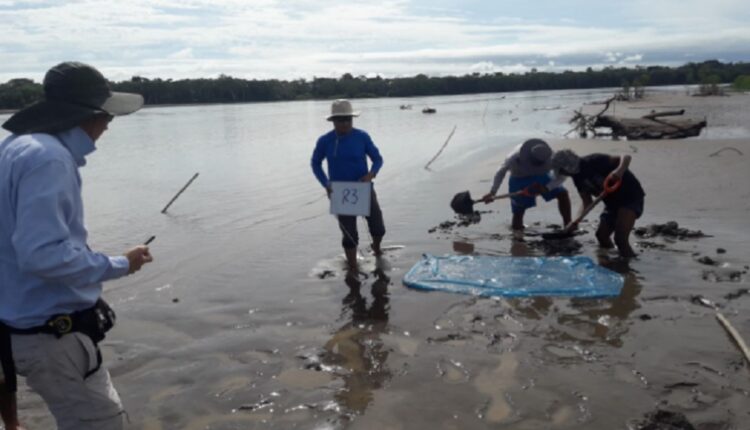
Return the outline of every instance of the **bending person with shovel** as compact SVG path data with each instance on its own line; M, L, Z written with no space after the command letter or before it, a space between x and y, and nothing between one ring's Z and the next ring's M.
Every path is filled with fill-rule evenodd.
M572 231L582 219L601 199L606 207L600 216L600 223L595 235L601 247L610 248L617 246L620 255L624 257L632 257L636 255L629 243L629 236L636 221L643 213L645 193L640 183L633 173L628 170L631 159L630 155L614 156L597 153L581 157L567 149L556 152L552 158L552 166L557 176L568 176L572 178L582 200L582 207L579 217L573 222L566 225L564 232ZM614 243L610 239L614 232ZM591 198L598 195L595 201Z
M550 175L552 150L546 142L540 139L530 139L516 147L506 158L502 166L496 173L491 190L481 199L488 204L498 198L496 194L506 174L510 171L509 188L509 196L511 200L513 230L524 230L523 218L526 210L536 206L536 195L540 194L546 201L557 199L564 226L571 222L571 205L567 190L561 185L565 178L554 178Z

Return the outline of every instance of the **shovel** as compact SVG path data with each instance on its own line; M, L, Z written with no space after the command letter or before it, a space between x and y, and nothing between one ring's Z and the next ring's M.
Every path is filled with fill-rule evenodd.
M456 194L451 201L450 206L455 212L461 215L470 215L474 213L473 204L484 201L482 199L474 200L472 199L469 191L465 191ZM522 195L525 196L530 196L532 195L528 189L524 189L516 192L494 196L491 201Z
M617 191L621 185L621 180L619 179L615 180L610 174L605 180L603 186L604 189L602 193L594 199L592 203L584 209L580 215L576 219L572 221L561 230L542 234L542 238L546 240L564 239L572 237L575 235L574 231L577 224L581 222L588 213L602 200L607 196Z

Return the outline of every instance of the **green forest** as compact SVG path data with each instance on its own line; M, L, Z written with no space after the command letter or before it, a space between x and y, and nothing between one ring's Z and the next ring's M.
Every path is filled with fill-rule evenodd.
M390 78L343 75L338 78L318 78L287 81L244 79L223 75L209 79L152 79L136 76L126 81L110 83L113 90L143 94L147 105L258 102L313 99L425 96L563 89L581 89L611 87L642 87L647 86L733 83L741 90L750 83L750 62L727 63L711 60L699 63L690 63L677 67L654 66L627 68L608 67L601 70L588 69L584 71L542 72L534 69L522 74L509 74L499 73L441 77L431 77L421 74L411 77ZM27 79L13 79L0 85L0 109L18 109L43 98L42 85Z

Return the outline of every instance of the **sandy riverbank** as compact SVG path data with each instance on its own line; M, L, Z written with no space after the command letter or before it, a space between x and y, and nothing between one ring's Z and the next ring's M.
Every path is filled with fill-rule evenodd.
M559 248L551 249L531 235L522 242L511 242L508 252L514 255L582 253L598 257L601 264L623 274L627 282L620 298L595 304L573 301L566 308L546 299L531 300L517 309L527 315L525 335L535 337L537 341L523 340L516 354L539 360L529 377L555 391L571 387L589 386L569 391L587 393L592 422L578 428L617 428L654 408L683 412L698 428L744 428L750 418L750 380L747 372L750 367L715 319L711 305L716 304L746 338L750 338L748 275L750 248L750 192L746 186L750 181L750 139L711 139L711 122L746 124L749 119L747 95L730 98L697 98L665 93L636 103L619 103L616 110L636 117L653 110L684 108L693 116L713 117L705 134L697 139L662 141L617 141L574 139L548 139L555 149L570 148L582 155L597 152L615 155L629 154L634 158L631 167L647 192L644 214L635 227L675 221L682 227L705 233L708 237L690 239L671 237L630 237L640 257L628 262L619 259L614 252L599 250L593 237L601 207L592 212L583 227L588 233ZM464 228L460 234L464 249L481 253L492 252L506 236L489 233L484 225L487 221L509 223L509 209L502 203L478 225ZM560 222L555 203L543 204L526 215L531 230L543 229L546 224ZM474 182L487 183L502 159L499 155L475 172ZM570 180L566 185L572 192L575 213L581 202ZM525 424L520 419L517 428L543 428ZM586 105L587 111L601 109ZM540 349L528 348L529 341ZM553 428L570 428L562 423ZM613 348L600 348L600 342Z

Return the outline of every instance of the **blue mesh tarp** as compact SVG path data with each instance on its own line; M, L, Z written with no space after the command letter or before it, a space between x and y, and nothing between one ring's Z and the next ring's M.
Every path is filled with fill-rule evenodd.
M589 258L583 256L567 257L506 257L484 256L453 256L437 257L425 255L423 259L414 265L404 277L403 282L406 286L417 289L442 291L482 296L524 297L537 296L605 297L618 296L624 282L621 275L599 266Z

